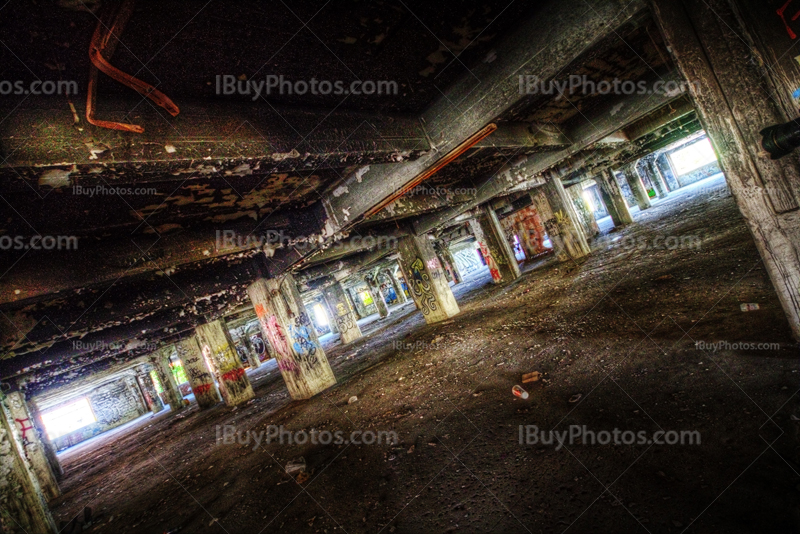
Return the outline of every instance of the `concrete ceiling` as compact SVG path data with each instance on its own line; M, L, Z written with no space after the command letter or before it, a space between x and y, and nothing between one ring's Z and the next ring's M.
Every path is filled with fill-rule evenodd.
M591 162L592 168L637 154L645 142L632 140L612 153L597 149L598 139L663 112L677 97L658 95L520 95L517 75L527 74L560 81L583 74L592 80L658 80L674 71L643 2L601 1L588 13L569 2L330 2L320 9L318 3L210 2L198 15L196 6L170 1L136 6L111 63L155 85L179 105L181 113L173 119L129 89L101 74L98 92L98 115L144 125L144 134L124 133L88 125L84 119L89 40L108 1L91 13L65 0L33 6L15 2L0 24L6 47L0 49L0 79L76 79L81 90L77 97L8 96L0 100L0 235L68 235L79 237L78 251L4 251L0 259L0 379L39 368L52 377L88 371L139 357L155 344L175 340L198 323L247 305L245 287L260 273L277 274L292 268L309 282L313 271L329 277L334 262L316 250L343 235L428 230L445 227L456 216L569 159ZM256 100L214 95L215 76L229 74L254 79L277 73L294 80L396 80L398 96L274 95ZM393 199L393 194L492 122L498 129L424 182L431 189L480 188L480 195L416 194ZM256 241L220 249L218 236L226 231L256 238L271 230L292 239L312 238L316 246L285 246L267 257ZM650 148L673 130L669 116L639 131ZM144 194L77 195L75 187L146 188ZM336 260L379 260L353 248ZM680 127L699 128L698 119L684 117Z

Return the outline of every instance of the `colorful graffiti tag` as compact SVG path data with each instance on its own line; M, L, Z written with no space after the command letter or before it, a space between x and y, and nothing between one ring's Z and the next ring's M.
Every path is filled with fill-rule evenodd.
M430 278L425 269L425 265L420 258L416 258L409 268L411 275L411 290L420 306L423 315L427 315L438 309L436 298L432 291Z

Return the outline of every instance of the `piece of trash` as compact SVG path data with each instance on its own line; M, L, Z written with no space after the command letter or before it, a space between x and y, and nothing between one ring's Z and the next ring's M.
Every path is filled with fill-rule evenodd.
M303 456L298 458L287 463L285 470L287 474L292 475L301 472L305 471L306 467L306 462Z
M296 478L296 480L298 484L302 484L309 480L310 479L310 475L304 471L300 471L302 472L299 472Z
M742 312L746 312L758 310L760 309L759 304L755 303L743 303L739 305Z
M526 383L538 381L541 377L541 373L537 371L534 371L534 372L523 374L522 379L522 384Z
M579 401L582 397L582 394L575 394L570 398L568 402L571 403L575 403Z
M358 397L354 395L355 396L351 396L348 400L348 404L352 404L358 401Z
M528 392L524 390L521 386L517 385L516 385L512 387L512 392L514 395L523 399L527 399L529 396Z

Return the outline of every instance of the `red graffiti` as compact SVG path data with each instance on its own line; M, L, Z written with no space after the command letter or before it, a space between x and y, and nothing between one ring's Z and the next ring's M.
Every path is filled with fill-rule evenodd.
M22 432L22 439L24 440L26 439L27 431L32 430L33 426L32 425L28 426L24 425L31 420L28 418L23 419L15 419L16 422L20 424L20 429Z
M479 246L489 269L493 280L498 281L502 279L502 276L498 270L497 265L488 248L485 243L479 242Z
M242 368L237 368L223 374L221 378L227 382L233 382L238 380L245 375L245 370Z
M784 13L793 0L788 0L783 6L776 11L777 15L780 17L783 22L788 34L791 39L796 39L797 35L791 28L788 23L784 15ZM800 10L792 16L790 20L793 21L797 20L798 17L800 17Z
M283 372L289 372L299 374L300 370L294 360L290 359L278 359L278 365L279 369Z
M289 357L290 355L288 342L282 328L278 322L276 315L272 315L267 318L259 317L264 331L267 336L269 341L278 354Z
M195 394L198 395L202 395L207 393L211 391L212 385L210 384L202 384L194 388Z

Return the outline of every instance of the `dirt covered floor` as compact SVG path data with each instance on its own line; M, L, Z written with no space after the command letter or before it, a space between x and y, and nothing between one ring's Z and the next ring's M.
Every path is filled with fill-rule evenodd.
M103 440L65 456L64 495L52 504L57 520L68 521L88 505L93 511L89 533L196 533L325 532L329 533L554 532L796 532L800 523L800 471L797 348L751 238L720 176L688 190L681 190L636 217L634 226L596 238L592 257L581 265L545 263L510 285L494 286L485 272L454 288L462 313L452 321L428 327L412 304L369 326L367 338L348 346L326 347L339 385L309 401L292 403L273 364L253 375L257 399L235 410L222 405L200 413L194 406L178 414L162 413L130 433ZM375 445L217 444L218 425L234 425L241 435L281 424L288 430L395 431L400 443ZM659 431L699 431L701 444L648 444L520 443L520 424L562 432L581 424L593 432L632 431L652 436ZM523 385L531 393L527 401L512 396L511 388L534 370L542 374L540 380ZM306 469L292 478L283 471L288 462L303 456ZM779 343L778 348L741 350L735 343ZM741 312L741 303L759 303L758 311ZM695 342L726 344L701 351Z

